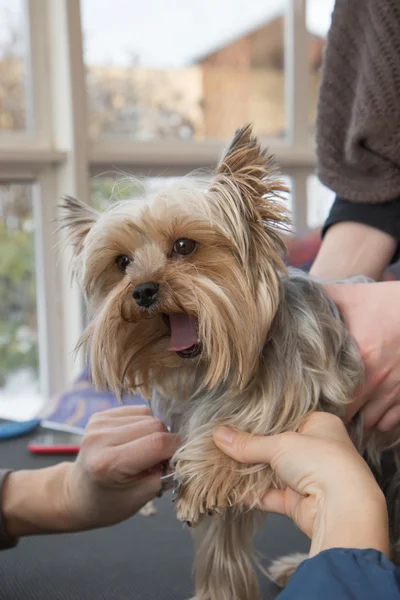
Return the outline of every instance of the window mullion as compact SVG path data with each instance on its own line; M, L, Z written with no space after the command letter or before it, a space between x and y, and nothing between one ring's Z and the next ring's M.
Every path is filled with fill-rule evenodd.
M57 240L54 233L57 226L54 221L58 216L58 206L63 195L69 195L88 200L88 173L85 77L82 52L82 44L79 0L38 0L41 7L40 31L43 38L42 43L47 49L48 64L46 76L49 99L47 121L51 122L41 131L47 135L51 134L51 147L64 151L64 159L61 164L42 169L38 176L40 188L40 200L38 213L42 263L41 268L46 271L46 276L39 278L40 291L46 295L43 304L46 308L42 323L45 321L47 352L50 361L52 351L61 365L60 370L47 369L47 377L49 382L47 388L53 392L70 382L79 372L82 367L82 358L76 359L74 353L83 325L82 296L76 285L72 285L69 271L70 251L55 249ZM57 268L52 267L49 261L57 264ZM36 0L31 0L31 5L36 5Z
M306 0L288 0L285 18L285 67L287 120L289 133L288 140L293 147L306 151L309 146L309 78L308 55L308 34L306 24Z
M51 147L52 129L52 118L51 111L52 107L49 75L51 55L48 38L45 31L48 12L48 0L26 0L28 23L28 42L29 56L27 60L28 83L27 88L28 105L32 106L28 118L28 125L37 143Z

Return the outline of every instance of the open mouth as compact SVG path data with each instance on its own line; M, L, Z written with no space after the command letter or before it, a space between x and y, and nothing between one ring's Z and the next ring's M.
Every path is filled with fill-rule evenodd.
M171 335L168 350L175 352L182 358L189 359L197 357L201 352L201 345L198 339L198 328L197 319L185 313L169 314L162 314L163 321L169 330Z

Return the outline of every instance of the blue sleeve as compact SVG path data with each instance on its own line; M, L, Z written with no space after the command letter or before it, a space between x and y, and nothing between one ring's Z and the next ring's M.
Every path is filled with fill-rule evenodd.
M322 552L313 558L306 560L300 565L291 578L285 590L279 594L277 600L338 600L400 600L400 570L381 553L375 550L331 549Z

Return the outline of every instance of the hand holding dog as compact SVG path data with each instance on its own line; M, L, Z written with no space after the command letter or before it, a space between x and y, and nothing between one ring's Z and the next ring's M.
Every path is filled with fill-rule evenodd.
M136 513L160 491L160 478L163 474L162 463L170 458L176 449L178 436L168 433L163 423L151 415L147 407L131 407L127 406L99 413L92 418L86 429L80 452L68 475L65 488L66 495L65 504L75 527L90 528L109 525L122 521Z
M314 413L307 417L298 433L285 433L269 437L255 436L225 428L217 428L214 433L215 444L224 452L239 462L246 463L269 463L287 488L270 490L260 501L260 506L266 511L287 515L311 540L310 557L328 548L340 547L361 548L374 548L388 554L389 540L386 505L384 497L367 465L354 447L341 420L331 414Z
M341 284L325 286L325 290L338 306L344 318L346 325L358 344L365 367L365 382L357 391L347 411L347 420L349 420L361 409L366 429L374 427L382 431L390 431L400 424L400 314L398 308L400 304L400 282L381 282L362 284Z
M13 472L7 477L3 492L3 510L7 532L13 536L31 535L41 533L78 531L111 525L124 520L135 514L160 491L160 478L163 473L162 464L172 456L178 445L178 436L168 433L161 421L153 417L146 406L137 407L127 406L98 413L92 417L85 431L79 455L74 463L62 463L52 467L37 470Z

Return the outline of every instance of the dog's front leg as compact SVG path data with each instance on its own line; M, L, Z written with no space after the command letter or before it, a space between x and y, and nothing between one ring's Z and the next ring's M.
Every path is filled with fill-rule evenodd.
M178 450L173 459L173 466L178 486L176 490L177 498L177 518L194 526L202 515L223 515L226 510L232 507L239 509L246 509L251 505L255 506L272 484L272 471L267 465L260 465L256 468L238 463L219 450L214 443L211 427L204 427L189 435L185 444Z
M190 436L186 444L178 450L173 459L174 471L178 486L176 490L177 498L177 518L194 526L203 515L222 514L227 508L243 503L242 499L245 488L238 464L215 446L211 430L206 433Z

